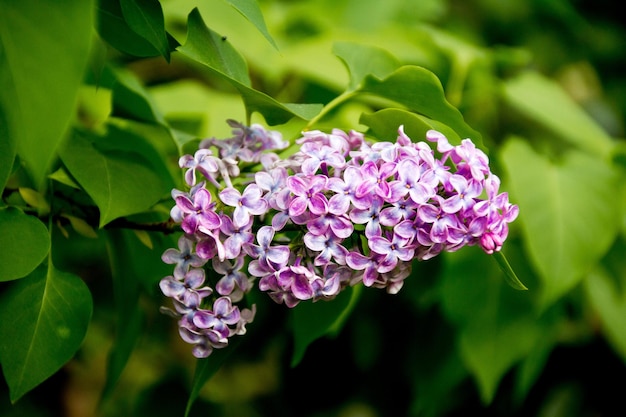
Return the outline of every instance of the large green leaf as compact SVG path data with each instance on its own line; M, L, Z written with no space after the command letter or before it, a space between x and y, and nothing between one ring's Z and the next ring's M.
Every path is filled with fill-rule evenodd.
M386 108L371 114L363 114L360 118L359 122L370 127L369 133L382 140L394 141L398 134L398 128L402 125L406 134L415 142L422 141L426 141L426 131L433 129L439 131L447 137L451 144L460 144L461 140L460 136L453 130L447 126L437 121L431 120L413 112L405 110L393 108Z
M296 366L302 359L308 346L314 341L323 336L328 335L332 335L340 329L354 306L354 304L358 299L361 287L351 287L341 292L334 300L328 302L320 301L315 303L309 302L303 302L297 305L293 310L292 323L294 342L294 351L292 357L291 366Z
M170 55L170 49L167 35L164 24L164 17L162 8L159 0L120 0L121 10L128 26L137 34L146 39L169 63Z
M614 201L619 190L617 173L602 161L579 151L566 152L557 162L535 152L526 142L519 138L510 138L500 151L508 175L512 199L520 208L520 221L525 243L530 257L542 280L542 305L547 306L576 285L610 247L619 229L621 220L619 206L608 202Z
M254 25L257 29L268 41L274 48L279 49L269 32L262 14L262 12L257 1L255 0L226 0L229 4Z
M372 46L349 42L338 42L333 45L333 51L344 63L349 71L350 79L348 90L356 90L366 76L370 74L382 79L389 75L400 66L400 62L390 53L384 49Z
M532 303L527 292L513 291L505 282L502 271L494 261L477 247L472 247L447 255L442 277L440 291L444 312L450 321L457 327L457 331L460 354L465 364L477 381L481 398L485 404L491 403L503 375L528 354L541 334L541 330L533 313Z
M441 83L435 74L422 67L408 65L400 68L387 77L382 79L372 75L366 76L358 92L373 94L383 98L391 100L403 106L410 110L447 125L463 138L470 138L478 146L482 146L482 140L480 134L473 129L465 122L461 113L446 100Z
M16 154L16 143L10 133L10 123L8 119L8 111L2 108L6 105L0 98L0 190L4 189L13 167ZM0 47L0 85L5 86L9 85L12 81L8 80L4 80L1 78L7 76L6 71L2 71L1 68L5 65L4 58L3 49Z
M252 88L246 63L242 56L232 47L228 41L206 26L198 10L194 9L188 16L188 30L186 43L177 49L187 57L203 65L214 74L229 82L241 95L245 105L248 117L255 111L263 115L268 124L272 125L283 123L296 116L306 120L317 114L321 109L322 105L296 104L282 104L266 94Z
M96 28L100 37L117 50L132 55L140 57L148 57L157 56L161 53L158 48L154 45L144 36L134 31L129 24L122 10L122 6L120 0L99 0L97 10L97 23Z
M15 402L25 394L58 371L75 354L83 340L92 314L92 301L90 291L81 279L74 275L57 270L51 264L47 268L42 265L26 278L17 282L4 295L0 303L0 360L5 378L9 386L11 402Z
M109 254L113 284L116 315L116 329L114 342L108 356L106 381L102 395L102 400L107 400L115 387L141 334L144 323L144 314L139 305L140 287L140 275L136 273L135 261L131 256L129 249L129 231L113 230L107 232L107 250Z
M45 187L44 179L61 140L73 116L76 96L83 77L89 54L92 26L92 2L88 0L41 2L33 0L16 1L2 0L0 4L0 78L2 82L2 93L0 97L0 109L4 114L0 119L6 124L0 131L0 147L11 150L13 146L6 146L7 136L11 138L23 163L37 188ZM10 152L5 158L12 161ZM6 174L0 171L0 180Z
M567 94L555 81L546 78L535 72L528 72L506 82L503 89L506 102L522 114L550 130L563 140L572 144L587 152L604 157L608 157L613 148L612 140L602 128L578 105Z
M600 330L607 340L621 357L626 361L626 328L623 321L626 316L626 263L624 263L624 254L626 250L626 242L623 238L618 240L601 264L596 267L585 279L583 288L592 308L596 312L601 324Z
M161 176L141 154L124 149L116 150L109 147L105 150L98 149L98 142L107 143L107 138L89 138L81 132L74 132L67 144L61 150L60 154L63 162L72 175L97 205L100 211L99 226L103 226L117 218L146 211L152 207L156 202L170 191Z
M6 281L24 277L30 273L41 263L48 253L50 248L50 238L47 228L40 220L35 217L27 215L15 207L0 208L0 255L0 281Z

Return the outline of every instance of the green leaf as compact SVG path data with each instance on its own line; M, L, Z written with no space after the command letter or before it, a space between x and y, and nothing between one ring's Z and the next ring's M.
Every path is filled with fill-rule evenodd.
M480 134L474 130L465 122L461 113L446 100L442 86L436 75L424 68L416 66L403 66L387 77L383 79L370 75L366 76L361 88L357 92L373 94L393 101L404 106L410 110L447 125L463 138L470 138L478 147L482 147L482 140Z
M525 116L547 128L562 139L583 150L592 154L608 158L613 148L612 140L607 134L581 107L577 105L557 83L534 72L527 72L505 83L503 91L506 102Z
M116 329L114 343L108 356L106 381L102 394L102 401L106 401L115 387L141 334L144 321L144 314L139 306L140 288L139 276L134 269L135 261L130 254L128 237L129 231L111 230L107 232L107 251L109 255L113 283L116 318Z
M458 344L463 361L476 380L483 403L488 404L493 399L501 379L511 368L528 354L542 333L534 315L531 301L526 292L513 291L504 284L503 272L478 247L467 247L460 251L446 255L440 290L445 315L457 328Z
M0 254L0 281L6 281L21 278L29 274L44 260L50 249L50 238L47 228L40 220L35 217L27 215L18 209L13 207L0 208Z
M600 319L602 332L618 354L626 361L626 331L624 328L624 319L626 316L626 280L623 275L615 276L611 276L610 272L605 268L601 267L596 267L584 281L584 289L592 307L598 315Z
M2 1L0 17L0 79L3 91L0 97L0 126L0 149L9 152L3 159L12 160L12 150L14 145L37 190L45 187L45 177L59 145L74 114L76 96L82 81L88 58L92 27L92 1L84 0L42 3L34 0L17 1ZM1 163L0 180L6 180L5 165ZM6 143L7 136L12 138L13 145Z
M387 77L400 66L400 62L390 53L386 50L372 46L349 42L336 42L333 46L333 53L339 57L344 63L349 71L350 79L348 91L356 90L367 75L372 75L381 79Z
M126 20L122 8L120 0L99 0L97 10L97 23L96 27L101 38L114 48L127 54L139 57L148 57L157 56L161 54L158 48L142 35L134 31Z
M254 25L257 29L268 41L275 49L279 49L268 30L260 8L256 0L225 0L229 4Z
M461 139L456 132L443 124L420 115L406 110L391 108L386 108L378 111L372 114L362 114L360 118L359 122L370 127L370 134L382 140L395 140L398 134L398 129L400 125L404 126L404 132L415 142L422 141L426 141L426 132L432 129L436 130L444 134L452 145L461 144Z
M323 106L315 104L284 104L263 93L252 88L248 73L247 64L241 55L226 40L206 26L198 10L194 9L188 16L188 30L186 43L178 49L185 56L203 65L214 74L229 82L241 95L245 105L248 118L256 111L263 115L268 124L273 125L283 123L295 116L307 120L320 111Z
M184 415L184 417L189 417L193 404L198 397L201 390L209 379L217 372L241 342L241 338L237 338L234 340L229 341L229 345L222 349L218 349L214 350L210 357L197 360L191 388Z
M159 0L121 0L120 3L122 12L128 26L136 33L145 39L169 62L170 58L170 51L168 39L164 24L164 17L162 8Z
M113 91L113 115L140 121L159 124L165 126L167 125L166 121L146 90L134 74L129 71L122 69L113 69L108 66L105 70L105 76L111 78L111 87Z
M502 252L498 251L493 253L493 258L495 259L503 273L506 281L512 288L519 290L529 290L519 279L510 265L508 261Z
M16 154L16 145L10 133L8 116L8 110L3 109L4 104L0 98L0 190L3 190L11 174ZM3 52L2 48L0 48L0 85L6 86L8 82L3 80L1 77L7 75L1 69L4 65Z
M339 331L358 299L360 292L360 287L350 287L340 293L336 298L331 301L305 302L300 303L293 309L292 322L294 341L294 350L291 363L291 367L295 367L302 359L308 346L314 341L323 336L334 334Z
M579 151L571 151L564 154L561 160L553 161L537 153L525 142L519 138L510 138L501 149L501 158L504 162L511 191L511 198L520 208L520 223L528 253L542 281L542 305L546 307L575 286L606 252L614 240L620 226L620 213L618 205L606 203L615 200L619 190L617 173L602 161Z
M185 44L181 46L178 50L188 57L210 68L223 75L228 79L233 80L245 86L250 87L251 83L248 72L248 66L242 55L225 39L220 35L208 28L205 24L198 9L194 8L188 17L187 28L187 38Z
M117 218L146 211L153 206L156 202L170 191L164 183L161 176L141 154L129 151L109 148L100 152L97 146L99 142L106 143L108 138L88 138L85 134L75 131L65 147L61 149L61 158L67 169L97 205L100 211L100 217L99 226L102 227Z
M0 303L0 360L5 378L9 387L11 401L14 403L26 393L57 372L67 361L71 359L82 343L92 314L92 300L89 290L82 280L75 275L57 270L51 265L47 268L42 265L26 278L19 281L5 294Z

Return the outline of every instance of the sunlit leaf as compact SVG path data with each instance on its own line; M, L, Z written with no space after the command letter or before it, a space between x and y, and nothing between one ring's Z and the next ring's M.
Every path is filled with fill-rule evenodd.
M473 129L465 122L461 113L446 100L441 83L435 74L424 68L416 66L403 66L384 79L378 78L372 75L366 77L359 92L373 94L394 101L410 110L447 125L463 138L470 138L478 146L482 146L482 140L480 134Z
M146 211L161 198L170 191L163 181L161 176L141 154L122 150L116 150L109 148L105 151L100 151L95 145L98 141L95 137L93 142L79 132L75 132L61 151L61 157L63 162L72 175L85 190L94 201L100 210L100 227L119 217Z
M606 203L614 200L619 190L617 173L602 161L578 151L567 152L560 160L552 161L536 152L524 141L518 138L510 138L500 152L508 175L512 200L520 207L520 223L530 257L542 280L542 302L545 307L573 288L605 253L615 238L620 226L619 205Z
M46 226L36 217L27 215L18 209L13 207L0 208L0 252L0 281L6 281L21 278L29 274L41 263L48 253L50 248L50 238Z
M270 34L267 27L261 10L256 0L224 0L232 6L242 15L254 25L257 29L268 41L274 48L278 49L278 48L274 40Z
M400 66L400 62L390 53L386 50L372 46L349 42L336 42L333 46L333 52L345 63L350 75L350 82L347 90L355 90L361 83L366 76L370 74L378 78L383 79L389 75Z
M456 132L438 121L431 120L425 117L406 110L391 108L387 108L378 111L372 114L361 114L359 122L368 126L371 130L367 132L381 140L391 141L396 139L399 126L404 126L404 132L415 142L422 141L426 141L426 131L433 129L439 131L445 135L451 144L460 144L461 139Z
M92 2L88 0L43 3L31 0L18 1L2 1L0 17L0 78L2 89L0 96L0 149L9 153L3 156L0 179L3 183L6 179L6 166L10 169L14 146L7 142L7 135L11 139L36 188L45 187L44 179L51 162L56 157L56 150L74 114L76 95L82 81L89 54L92 26Z
M26 278L19 281L4 294L0 305L0 360L5 378L9 386L11 402L15 402L25 394L58 371L67 361L71 359L83 341L92 314L92 300L89 290L82 280L75 275L57 270L52 266L47 267L42 265Z
M320 301L315 303L309 302L303 302L297 305L293 310L292 322L294 341L294 351L292 356L291 367L296 366L302 359L308 346L314 341L323 336L327 335L331 335L339 330L350 312L359 296L360 291L354 288L348 288L342 292L331 302Z
M255 111L263 115L268 124L273 125L285 122L295 116L305 119L309 119L321 110L322 105L300 104L282 104L266 94L252 88L246 63L242 56L231 46L229 42L206 26L198 10L194 9L188 16L188 30L186 43L178 49L182 54L195 61L202 64L214 74L219 76L229 82L241 95L245 105L248 117Z
M504 95L506 102L527 117L549 129L563 140L572 144L587 152L604 157L609 155L613 147L612 140L602 128L554 81L542 76L536 72L527 72L509 81L504 84Z
M120 4L123 15L129 27L136 33L145 39L169 62L170 54L169 43L164 24L164 20L163 11L159 0L121 0Z

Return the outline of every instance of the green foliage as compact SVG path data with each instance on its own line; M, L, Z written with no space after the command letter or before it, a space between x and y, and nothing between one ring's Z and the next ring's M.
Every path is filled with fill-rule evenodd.
M46 267L40 267L27 277L21 280L8 292L4 294L0 304L0 330L3 337L0 347L0 360L3 366L3 372L10 389L11 402L15 402L25 394L55 373L73 356L80 346L85 336L92 312L92 304L90 292L85 283L77 276L57 270L51 263Z
M39 411L36 386L55 389L53 377L62 372L70 381L58 398L70 398L76 385L103 387L92 402L102 416L140 414L149 398L181 415L348 415L356 403L373 415L547 415L549 409L580 408L568 415L606 414L620 399L604 376L589 381L582 364L605 365L622 387L626 360L626 243L626 200L623 128L626 87L612 67L622 58L623 27L599 24L567 2L477 1L265 1L117 0L45 2L0 0L0 294L0 363L8 391L0 390L0 415ZM520 213L502 253L491 257L472 247L418 264L399 295L375 294L358 286L329 303L301 303L293 311L258 300L259 310L245 337L205 359L193 362L170 320L161 319L159 281L172 270L160 260L164 249L175 246L179 232L169 221L172 189L184 187L177 160L207 136L228 136L227 118L272 125L291 141L303 130L338 128L363 130L371 140L393 141L400 125L411 138L422 141L428 129L440 130L454 145L469 137L486 153ZM551 370L569 359L568 384ZM575 394L586 387L606 392L600 399ZM565 349L580 356L559 359ZM299 369L314 370L296 378ZM85 375L99 375L85 384ZM535 387L555 387L543 393Z
M92 26L92 2L79 0L43 5L33 1L12 2L2 1L3 14L0 18L0 34L2 48L0 72L3 88L0 104L5 125L0 132L3 136L0 143L13 142L20 158L37 189L45 187L45 177L59 145L73 116L75 99L88 61ZM54 97L53 105L46 97ZM8 157L7 161L9 167L12 159Z
M50 241L48 232L44 224L33 216L27 215L15 207L0 208L0 245L3 249L0 255L0 281L6 281L24 277L32 272L45 258L50 248Z

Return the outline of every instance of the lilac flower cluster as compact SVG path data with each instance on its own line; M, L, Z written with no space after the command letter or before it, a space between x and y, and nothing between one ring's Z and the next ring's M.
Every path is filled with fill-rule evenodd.
M443 134L433 130L427 132L426 139L436 144L438 156L427 142L412 142L400 125L396 142L367 142L362 133L333 129L331 133L307 131L296 142L300 149L285 159L275 153L289 146L278 132L268 131L259 125L246 126L229 120L235 134L231 139L204 139L196 153L179 158L190 191L173 190L172 219L181 225L183 232L178 248L165 251L162 261L175 265L174 273L161 281L162 292L173 300L174 309L163 309L178 318L181 338L194 345L194 356L206 357L216 348L227 346L230 336L245 334L245 325L254 319L255 308L238 307L255 283L276 302L292 307L305 300L331 300L345 287L359 284L397 293L410 273L412 261L429 259L444 251L455 251L464 246L478 245L488 254L500 250L508 232L508 224L518 216L518 206L509 203L507 192L499 193L500 179L490 171L487 156L467 138L457 146L451 145Z

